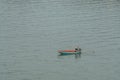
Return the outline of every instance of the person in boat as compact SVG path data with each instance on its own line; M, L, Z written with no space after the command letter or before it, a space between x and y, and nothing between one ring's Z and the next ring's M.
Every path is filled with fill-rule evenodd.
M75 52L80 52L81 50L81 48L77 47L76 49L75 47Z
M81 56L81 48L77 47L76 49L75 47L75 52L80 52L80 54L75 54L76 59L78 56L78 55Z

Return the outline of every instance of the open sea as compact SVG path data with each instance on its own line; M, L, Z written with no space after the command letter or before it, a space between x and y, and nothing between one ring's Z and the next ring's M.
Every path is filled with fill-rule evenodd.
M120 0L0 0L0 80L120 80ZM80 57L76 57L75 55L65 56L59 56L57 50L72 49L78 46L82 49L82 53Z

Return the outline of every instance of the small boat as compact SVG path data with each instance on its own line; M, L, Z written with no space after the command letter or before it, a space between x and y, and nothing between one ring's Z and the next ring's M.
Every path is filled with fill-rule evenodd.
M60 55L72 55L77 54L81 54L81 51L69 50L59 50L58 53L59 51Z

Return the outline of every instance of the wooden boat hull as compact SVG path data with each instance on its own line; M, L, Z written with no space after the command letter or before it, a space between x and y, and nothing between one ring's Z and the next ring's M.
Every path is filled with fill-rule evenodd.
M61 56L62 55L70 55L81 54L81 52L59 52Z

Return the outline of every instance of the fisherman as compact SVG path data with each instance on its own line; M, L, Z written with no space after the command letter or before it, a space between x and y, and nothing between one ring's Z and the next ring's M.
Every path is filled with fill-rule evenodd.
M81 48L77 47L76 49L75 47L75 52L81 52Z
M78 48L75 48L75 52L79 51L78 50Z
M79 52L80 52L79 54L75 53L77 54L75 54L77 58L77 55L79 55L80 57L81 53L81 49L82 48L77 47L76 49L75 47L75 52Z

